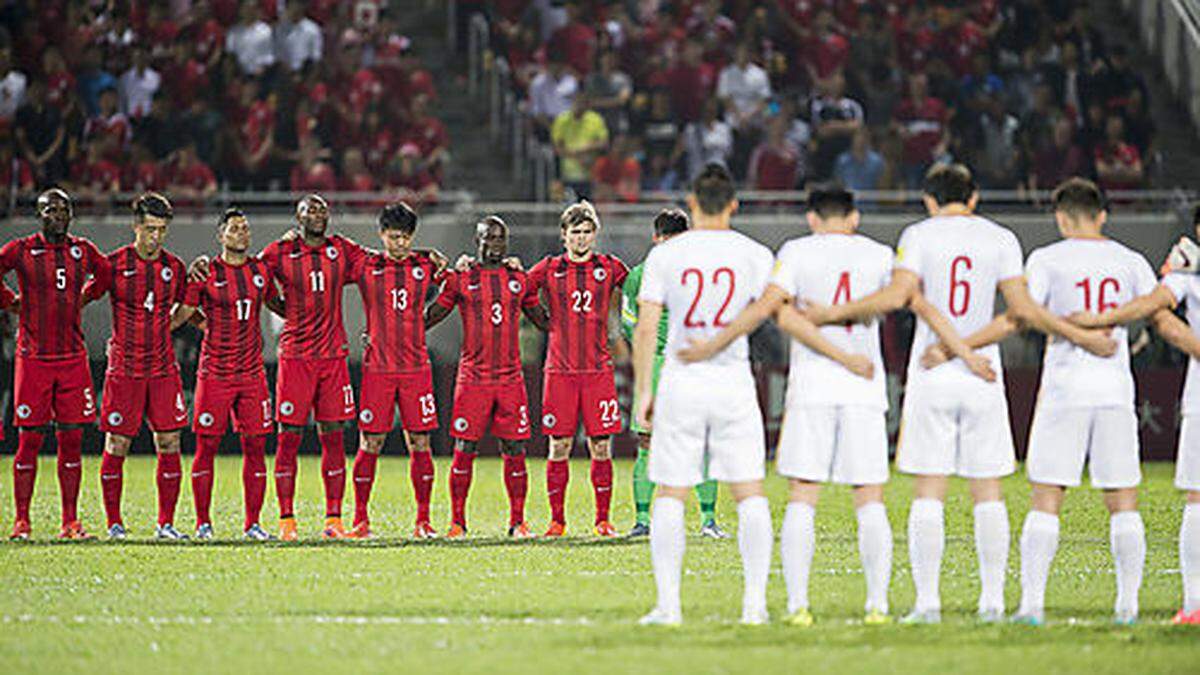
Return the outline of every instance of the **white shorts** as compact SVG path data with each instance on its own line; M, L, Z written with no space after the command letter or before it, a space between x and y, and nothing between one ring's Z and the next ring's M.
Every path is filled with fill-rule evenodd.
M1121 407L1068 408L1038 406L1031 425L1026 471L1031 482L1068 487L1080 486L1086 459L1091 485L1098 488L1127 488L1136 486L1141 482L1137 417L1132 409Z
M1179 434L1176 468L1175 484L1178 489L1194 491L1200 491L1200 417L1184 413Z
M897 469L905 473L921 475L956 475L967 478L998 478L1015 472L1015 454L1006 400L1001 395L982 400L964 401L956 405L933 404L908 397L904 400L897 452Z
M851 485L874 485L886 483L888 478L888 443L885 411L865 406L795 406L786 410L780 432L777 459L777 470L782 476L813 482L828 482Z
M731 377L718 381L695 377L685 372L664 372L657 391L652 420L651 449L648 470L648 478L656 484L674 487L691 487L711 478L724 482L745 482L761 480L765 477L765 441L762 419L753 378L748 371L743 376Z

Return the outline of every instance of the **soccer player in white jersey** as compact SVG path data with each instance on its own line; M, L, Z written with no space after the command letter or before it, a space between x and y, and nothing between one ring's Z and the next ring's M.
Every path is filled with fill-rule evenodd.
M1072 320L1085 326L1100 327L1120 325L1148 317L1160 336L1190 356L1186 381L1180 405L1182 421L1179 437L1175 480L1176 486L1187 493L1179 536L1180 565L1184 592L1183 606L1173 619L1176 624L1200 625L1200 279L1195 270L1195 257L1180 253L1181 246L1177 246L1163 270L1165 276L1154 290L1116 308L1111 308L1115 298L1105 298L1105 306L1097 306L1072 316ZM1172 311L1181 303L1186 303L1188 323L1184 323ZM1200 206L1192 216L1200 236ZM1181 240L1184 249L1194 247L1191 240ZM1039 580L1044 588L1045 578L1040 576Z
M998 621L1004 617L1003 585L1010 540L1008 519L999 480L1015 470L1015 458L1002 377L987 381L973 376L961 358L932 369L920 367L921 354L937 341L927 319L918 323L909 366L896 468L916 476L908 524L909 555L917 598L914 609L904 620L909 623L940 622L939 574L944 545L943 503L950 474L968 478L974 503L975 542L980 569L981 587L978 608L981 621ZM923 198L930 217L906 228L901 237L890 284L881 291L851 303L832 305L809 304L805 312L817 325L860 321L900 308L922 297L948 319L957 334L968 335L992 322L996 292L999 288L1016 320L1107 355L1116 350L1113 341L1099 331L1088 331L1055 316L1031 300L1023 279L1021 246L1009 230L973 213L979 196L970 170L961 165L937 165L927 174ZM1001 373L1000 352L994 344L981 351L997 373Z
M685 545L684 502L692 488L709 477L727 483L738 510L738 537L744 572L743 623L760 625L768 620L766 594L773 535L769 506L763 490L765 439L746 339L742 339L718 357L702 363L685 364L673 355L688 338L707 337L718 331L764 291L775 259L769 249L730 228L730 220L737 207L732 176L722 165L710 164L699 174L687 199L694 228L654 247L646 258L639 298L640 314L633 345L638 423L652 431L648 476L658 487L652 513L650 547L658 595L656 607L641 620L643 624L677 624L681 621L680 582ZM658 319L664 308L669 314L668 343L656 397L652 382Z

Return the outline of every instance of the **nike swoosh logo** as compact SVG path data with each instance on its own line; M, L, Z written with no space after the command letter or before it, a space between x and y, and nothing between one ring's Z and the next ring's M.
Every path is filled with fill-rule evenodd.
M468 285L467 288L469 290L476 290L480 288L480 284L475 284L477 285Z
M45 253L47 251L44 249L32 249L28 252L33 256L39 256Z
M464 471L456 469L452 469L452 473L455 475L467 475L471 473L470 471Z
M66 463L64 464L65 468L73 469L81 466L81 463L77 462L75 463Z
M376 270L372 270L372 274L376 276L382 275L387 271L384 269L378 269Z
M434 478L431 474L426 476L422 476L421 479L426 482L430 482L434 480Z
M228 285L228 281L214 281L213 283L214 287L220 288L225 286Z
M138 272L135 270L125 270L122 272L123 276L127 277L132 276Z
M601 493L606 492L610 492L612 488L601 487L597 487L595 492L599 492Z
M368 483L373 481L373 478L369 477L356 476L354 479L355 483Z
M21 471L30 469L34 466L33 465L29 465L15 464L14 468Z
M302 256L303 252L299 251L296 251L289 253L289 257L292 258L297 258Z
M516 478L525 476L528 475L524 472L520 472L518 473L509 473L510 477Z
M162 478L172 480L181 477L182 473L164 473Z
M191 476L194 478L202 477L211 473L210 471L202 471L200 472L192 472Z
M557 278L563 278L567 276L567 272L563 271L565 272L555 272L554 275Z
M338 469L332 471L326 472L325 476L333 477L341 475L345 473L345 469Z

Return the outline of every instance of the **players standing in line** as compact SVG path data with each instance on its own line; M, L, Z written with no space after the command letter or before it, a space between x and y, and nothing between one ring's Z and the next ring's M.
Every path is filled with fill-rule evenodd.
M768 620L766 593L773 536L769 506L763 490L765 441L747 340L743 337L711 360L686 365L674 353L689 339L711 336L765 291L774 259L769 249L730 228L730 220L738 205L732 177L722 165L709 163L699 174L687 199L695 228L652 248L646 260L639 299L640 313L633 344L638 424L652 430L649 476L658 487L651 520L650 547L658 597L656 607L641 620L643 624L677 624L681 622L680 583L685 545L684 503L690 490L710 477L727 483L738 510L738 536L744 575L742 623L761 624ZM667 351L658 392L652 387L657 324L664 309L670 313Z
M584 201L568 206L559 219L565 254L545 257L528 272L529 292L536 300L542 294L549 319L549 343L545 367L542 406L542 430L549 439L549 453L546 471L547 493L551 509L551 522L544 536L557 538L566 532L565 500L569 476L569 461L577 428L582 421L588 439L595 504L594 533L601 537L614 537L619 533L609 520L613 475L610 438L622 429L612 361L608 346L608 321L610 308L629 271L623 262L614 256L593 250L601 226L599 217L591 203Z
M108 254L109 268L107 275L97 274L82 290L86 303L109 294L114 332L108 342L108 365L102 399L100 428L107 436L100 469L101 486L110 539L122 539L127 535L121 514L124 461L145 419L153 433L157 456L158 517L155 536L160 539L182 540L188 538L173 526L181 479L180 430L187 425L188 414L183 399L182 383L171 337L171 317L175 304L183 301L186 284L185 269L180 259L163 248L173 211L168 199L157 193L147 191L133 201L133 242Z
M67 192L56 188L43 192L37 199L36 209L43 231L7 242L0 250L0 277L15 269L21 293L14 371L15 426L20 430L13 470L16 515L11 538L27 539L31 532L29 510L37 468L37 456L53 423L57 442L57 472L60 489L62 524L60 539L89 539L79 522L76 508L81 477L82 427L95 421L95 398L81 324L82 290L90 275L107 276L110 263L90 240L68 234L74 211Z
M524 519L524 505L528 482L525 461L525 442L531 435L519 340L520 317L524 315L543 331L547 329L547 318L535 294L528 293L529 282L525 273L506 263L509 235L508 226L497 216L487 216L476 225L477 257L465 268L448 274L438 299L425 310L426 329L440 323L457 306L463 326L463 339L456 381L450 436L456 440L449 482L453 518L446 536L456 539L467 535L466 505L478 443L489 428L499 442L504 464L503 476L510 503L509 536L523 539L533 536Z
M648 536L650 531L650 507L655 487L647 475L651 438L649 429L641 427L636 420L631 420L631 430L638 436L638 449L632 476L636 521L628 536L633 537ZM644 267L643 263L631 269L622 287L621 310L621 335L631 344L638 319L638 298ZM701 514L701 536L724 540L728 535L716 524L715 513L718 485L715 479L707 479L694 488ZM688 230L689 226L688 216L679 208L661 210L655 218L652 242L656 245ZM669 326L668 313L664 310L659 320L656 335L656 346L651 388L656 390L663 364ZM636 411L637 401L631 406Z
M909 553L917 595L915 608L904 620L915 624L940 622L939 576L944 544L943 503L950 474L968 478L973 499L976 549L980 568L981 586L978 609L980 620L995 621L1004 618L1003 585L1010 541L1008 517L1001 493L1001 479L1015 470L1015 459L1002 376L985 382L971 373L969 363L960 358L939 368L925 370L919 363L927 346L938 342L927 320L919 321L911 355L897 456L897 469L916 475L908 526ZM963 165L938 165L926 177L924 201L930 217L906 228L901 236L890 286L859 300L834 306L810 304L805 311L816 324L859 322L916 302L915 310L925 300L947 318L958 336L972 333L992 321L997 288L1003 294L1011 313L1019 320L1047 333L1061 336L1104 356L1114 353L1116 344L1101 332L1085 330L1051 314L1031 299L1024 283L1020 245L1013 233L973 213L979 196L970 170ZM997 375L1002 373L998 346L990 346L982 351Z
M383 252L369 252L357 280L366 316L365 349L359 411L360 448L353 467L356 508L352 538L370 537L368 503L375 476L377 461L393 425L395 411L398 405L410 459L410 476L417 505L414 538L429 538L437 536L430 523L430 499L433 485L434 469L429 433L438 427L437 414L423 315L430 289L438 282L447 260L435 251L418 251L411 248L418 224L417 215L407 204L400 202L385 206L378 219Z
M245 515L243 531L246 538L259 541L273 538L259 524L266 483L265 447L274 420L262 355L263 341L260 318L263 305L282 317L284 307L265 261L249 253L252 232L244 212L232 207L221 215L216 236L222 248L221 254L210 262L207 280L190 282L171 322L175 328L202 312L205 327L195 389L193 430L196 435L196 452L192 467L192 485L196 514L196 538L204 541L213 537L210 510L214 477L214 460L232 416L234 432L240 436L243 453L242 477Z
M1149 317L1158 334L1190 356L1187 377L1180 404L1182 419L1178 444L1175 485L1187 494L1179 536L1180 566L1184 592L1183 606L1173 619L1176 624L1200 625L1200 427L1200 331L1200 278L1197 274L1193 243L1186 239L1180 244L1193 250L1192 255L1182 255L1178 245L1164 268L1165 276L1154 290L1113 309L1113 297L1096 298L1099 304L1087 311L1072 315L1072 320L1089 327L1116 326ZM1034 521L1027 520L1028 539L1031 550L1041 544L1032 526ZM1182 321L1172 312L1181 303L1186 303L1188 323ZM1031 559L1047 565L1054 552L1045 550L1043 543L1040 556ZM1200 235L1200 207L1196 208L1192 220ZM1026 537L1022 536L1022 561L1024 566ZM1036 577L1044 589L1045 575ZM1037 519L1050 523L1048 518L1040 515ZM1049 539L1044 535L1040 538L1048 545Z

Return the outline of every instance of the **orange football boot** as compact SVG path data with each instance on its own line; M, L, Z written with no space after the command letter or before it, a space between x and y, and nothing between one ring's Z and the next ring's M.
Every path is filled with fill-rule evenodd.
M29 520L19 519L14 522L12 531L10 535L10 539L13 540L21 541L29 539L31 535L31 526Z
M428 521L417 522L414 528L412 536L416 539L433 539L438 537L438 534Z
M345 538L354 539L370 539L374 537L367 521L361 521L363 522L356 523L352 529L345 533Z
M89 540L94 538L92 535L85 531L78 520L76 520L63 525L58 536L59 539L72 540Z
M321 538L335 540L348 538L349 534L346 530L340 517L327 517L325 523L325 527L322 533Z
M529 539L536 538L526 523L522 522L515 525L510 526L508 530L508 537L515 539Z
M605 520L595 524L594 528L594 532L596 536L607 538L618 537L619 535L618 531L609 521Z
M294 517L280 518L279 531L279 540L285 542L292 542L297 541L298 537L297 525Z
M549 527L543 536L549 538L556 538L564 536L566 532L566 525L563 523L552 521Z
M456 539L465 538L467 534L467 531L465 526L458 523L452 523L445 535L447 539Z

